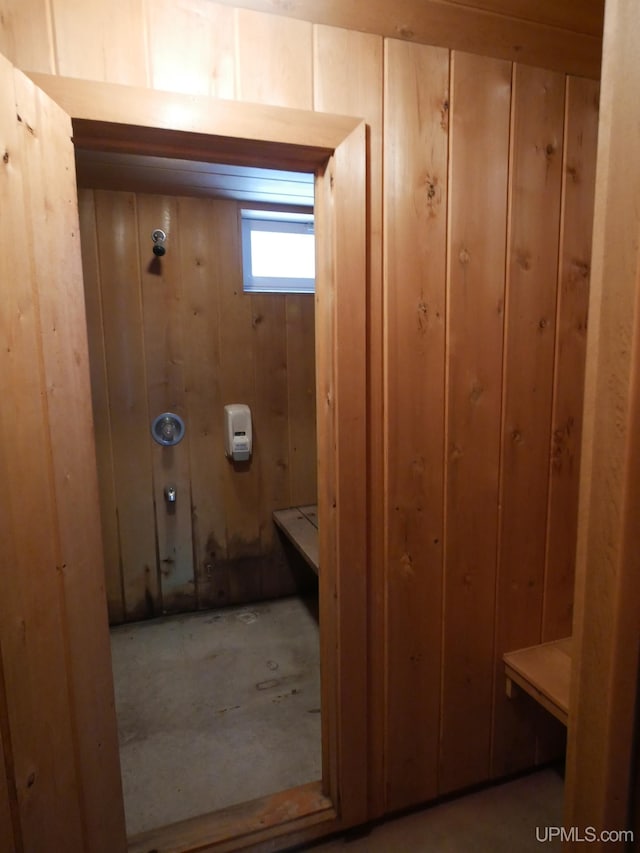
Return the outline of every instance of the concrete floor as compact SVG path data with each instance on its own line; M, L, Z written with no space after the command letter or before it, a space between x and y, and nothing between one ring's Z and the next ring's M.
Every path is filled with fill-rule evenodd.
M279 791L321 778L319 635L315 602L294 597L272 602L169 617L113 628L111 633L113 665L127 829L129 835Z
M127 828L130 835L321 778L321 747L318 625L314 602L293 597L274 602L164 618L112 629L112 647ZM546 828L561 824L563 781L556 769L545 770L376 825L366 832L303 847L321 853L389 853L397 851L452 853L527 853L539 850ZM543 847L548 851L560 850L559 842L549 841Z
M558 770L546 769L510 782L495 786L375 825L369 833L361 836L354 835L296 849L324 853L432 853L533 853L537 851L561 851L560 841L555 838L542 844L542 840L547 838L547 827L560 827L562 819L563 779Z

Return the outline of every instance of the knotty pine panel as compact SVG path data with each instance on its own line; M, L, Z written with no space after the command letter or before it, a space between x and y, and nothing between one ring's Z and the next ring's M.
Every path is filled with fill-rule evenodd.
M504 388L500 497L501 511L496 612L495 703L492 772L497 776L532 765L535 757L535 718L525 701L511 701L505 696L502 653L540 643L541 633L549 471L550 428L552 404L562 165L564 104L564 76L519 65L514 69L511 145Z
M386 44L385 71L385 105L384 188L386 201L384 226L387 365L386 401L387 423L386 472L387 498L387 649L387 806L393 810L436 796L440 710L443 532L443 466L445 363L445 285L449 95L449 51L389 40Z
M384 420L381 416L384 403L383 368L382 204L383 78L383 38L375 35L318 25L314 27L314 109L319 110L335 110L340 113L363 116L368 126L368 154L367 173L369 246L367 323L369 328L368 381L369 440L368 457L370 485L369 491L368 530L370 545L369 580L371 639L369 666L371 706L369 737L373 746L369 771L370 806L373 816L384 813L385 785L383 755L377 746L384 741L385 711L385 638L386 624L384 608L385 569L384 564ZM347 66L352 70L349 85L344 86L344 70Z
M3 292L3 305L0 314L0 391L3 401L0 411L0 474L6 490L2 526L2 594L0 598L0 640L3 662L2 730L10 735L12 763L1 768L18 797L14 812L21 849L41 849L47 844L79 852L83 848L81 807L76 793L78 783L70 705L70 691L63 606L59 588L60 559L55 499L37 287L34 272L32 218L39 220L42 212L29 201L28 171L41 169L40 154L27 145L26 130L17 119L13 68L3 58L0 62L0 136L5 156L0 174L0 202L3 212L3 227L0 242L0 276ZM73 792L57 801L57 790ZM40 712L46 702L47 714Z
M554 388L549 506L542 638L544 642L571 635L572 625L578 515L579 482L589 290L599 104L599 91L597 82L576 78L567 78L563 175L563 207L561 231Z
M0 473L7 492L0 526L3 572L0 602L0 734L5 752L1 770L6 776L11 802L13 843L18 850L121 851L125 847L124 827L102 573L97 488L90 416L90 399L70 119L39 90L2 60L0 64L0 135L5 156L0 176L0 201L7 218L1 241L0 279L3 284L3 309L0 313L1 352Z
M237 18L237 95L239 100L305 109L312 109L312 24L287 18L279 20L276 16L239 8L236 12Z
M68 2L64 0L48 0L55 43L56 73L65 76L138 86L149 86L147 40L144 13L144 0L120 0L116 14L112 6L99 0L84 0L81 4Z
M450 174L449 193L449 243L447 363L446 512L442 723L439 794L468 786L487 778L489 767L492 703L493 639L498 523L498 508L505 274L505 256L511 91L511 63L455 52L452 57Z
M73 728L77 785L85 846L100 853L119 847L124 829L112 677L109 669L110 653L101 555L100 516L98 510L98 486L92 425L88 346L85 321L79 227L70 121L66 114L23 75L16 74L17 109L23 141L23 156L29 165L25 172L26 205L31 233L31 256L39 318L46 401L56 527L56 585L60 601L69 685L70 722ZM47 720L53 731L61 724ZM57 673L50 671L47 676L53 680ZM45 594L46 608L52 602Z
M234 98L235 92L235 11L230 8L198 0L183 0L178 4L171 0L154 0L146 5L146 22L148 42L150 85L155 89L213 96L223 98Z
M448 551L426 561L431 566L445 558L447 566L457 566L460 549L468 548L468 542L454 541L458 510L454 506L453 467L462 463L448 458L446 498L438 484L447 455L444 428L444 387L440 395L433 388L441 381L445 345L434 338L445 333L436 326L445 318L430 314L435 356L424 360L422 372L413 365L412 342L416 334L416 319L411 310L398 316L407 285L403 274L386 291L376 290L376 268L381 263L382 242L389 248L402 228L394 223L395 210L402 208L409 223L403 264L422 269L429 288L439 289L440 269L423 265L421 255L428 240L436 252L440 244L441 211L450 205L449 222L465 217L453 198L441 201L434 221L429 216L424 229L416 225L416 211L422 216L423 193L408 184L402 162L416 157L414 123L416 118L401 102L408 96L400 83L384 107L395 121L386 120L387 164L395 164L384 193L387 208L385 234L382 234L382 192L376 192L376 163L382 143L381 116L383 103L381 37L234 8L207 0L184 0L178 10L165 1L128 0L115 20L102 21L104 12L97 0L88 0L78 14L71 15L62 0L29 0L19 5L29 10L29 26L1 25L2 44L25 66L93 78L364 115L369 126L370 173L368 234L370 255L370 290L368 295L369 353L370 475L372 479L370 592L374 612L369 614L372 637L370 659L376 671L371 702L385 705L381 720L371 726L372 760L378 781L384 775L388 795L385 805L374 795L375 811L403 806L421 794L407 788L401 763L411 748L411 735L401 735L400 721L421 719L417 731L417 774L431 778L433 760L430 736L418 711L432 691L439 692L441 676L446 692L461 681L457 667L447 668L446 655L453 649L455 625L449 626L445 600L444 642L445 670L439 664L439 627L427 637L421 598L402 599L397 558L405 531L412 545L424 534L425 546L436 539L425 535L427 526L441 527L446 506ZM225 458L206 453L209 439L221 443L221 420L218 416L224 399L219 366L227 357L220 346L224 334L208 332L209 317L215 325L220 322L218 297L207 288L209 270L217 264L217 253L209 250L212 237L191 234L191 276L198 279L186 299L194 307L188 323L185 315L185 378L189 418L198 418L198 448L190 446L190 460L201 459L202 483L192 481L194 561L200 606L230 600L229 576L226 565L229 556L225 516L227 506L239 505ZM503 501L501 572L511 561L502 551L515 548L509 531L516 527L534 549L545 573L543 580L536 569L536 594L526 595L521 585L517 589L533 604L523 612L525 619L543 619L543 632L554 633L567 623L571 537L561 532L559 504L574 513L575 466L570 477L561 483L549 459L549 446L553 455L553 439L546 430L547 455L536 446L540 467L551 470L551 483L544 484L545 475L535 474L535 513L521 509L522 496L510 505ZM546 344L539 350L546 369L555 356L555 381L559 384L553 394L547 386L543 393L550 423L553 416L553 431L565 427L573 410L578 408L577 391L580 381L571 377L579 372L579 324L585 319L579 307L585 293L564 292L561 270L557 344L547 345L552 328L539 327ZM575 259L583 263L586 251L588 218L574 212L569 219L572 192L587 197L590 167L584 166L584 185L566 180L561 261L570 278ZM289 480L296 496L302 494L315 460L292 462L296 452L315 431L305 402L295 416L290 390ZM416 436L417 447L422 440L429 444L431 454L440 443L442 451L427 473L421 469L425 456L401 441L405 423L418 409L427 420L428 438ZM408 493L405 511L411 522L405 530L393 520L399 478L413 469L416 483L432 477L435 487ZM569 83L567 133L584 122L593 137L592 104L570 90L584 85L581 80ZM505 391L537 407L541 390L526 384L526 365L519 380L514 375L515 356L508 357ZM421 48L389 41L390 53L406 48L406 79L423 91L429 84L421 64ZM502 444L503 477L510 476L515 489L516 470L511 471L511 444L518 428L495 439ZM446 749L440 756L442 785L455 785L460 765L450 767ZM447 423L447 436L459 423L458 386L449 388L450 417ZM495 648L494 699L502 707L503 680L498 647ZM441 122L446 125L446 99L440 92L425 98L427 111L437 111L440 102ZM450 743L455 712L447 719L450 703L448 699L441 706L445 743ZM509 581L501 576L500 619L519 620L503 600ZM298 306L309 322L309 304L287 301L286 321L298 316ZM510 319L506 314L508 340L517 342L520 332L515 308ZM520 193L520 218L538 205L530 193ZM544 511L548 520L548 543L544 556L539 545ZM438 130L422 142L425 159L432 156L433 139L440 140ZM214 402L197 404L198 388L211 388ZM259 501L253 484L248 484L245 497L253 507ZM439 591L437 574L428 574L431 592L438 599ZM388 391L384 401L377 384L384 369ZM455 313L456 305L451 299L451 332L456 330L460 313ZM407 650L427 655L422 662L408 663ZM298 343L287 337L287 358L299 352ZM247 578L250 588L264 587L264 576ZM552 150L550 171L554 174L561 149ZM375 523L388 499L387 524ZM378 470L384 460L388 488L383 488ZM580 425L577 421L569 443L576 449ZM174 12L175 39L164 24ZM572 344L564 343L563 328L573 328ZM255 543L260 529L251 521L249 538ZM296 383L295 406L308 381ZM419 692L416 692L409 671L419 674ZM549 504L542 507L541 492L550 489ZM424 493L430 508L427 525L424 519ZM561 230L555 208L546 212ZM376 608L386 613L384 626L375 615ZM533 739L529 722L523 727L524 737ZM409 365L410 376L403 376L399 363ZM400 412L388 403L406 400ZM508 729L500 715L496 732ZM450 340L448 365L457 345ZM185 228L180 229L183 254L185 252ZM254 360L248 359L250 375L255 375ZM536 110L529 122L543 122ZM452 593L453 574L447 575L449 593ZM496 341L486 344L491 354L495 353ZM211 51L204 50L210 36L213 39ZM553 553L564 554L561 567ZM518 177L515 160L511 183ZM435 245L429 233L437 229ZM468 488L481 489L474 480ZM423 793L432 790L430 785L421 787ZM195 443L195 425L189 439ZM550 52L548 39L542 53ZM48 8L52 27L45 20ZM570 258L569 245L577 247ZM141 538L148 538L145 524ZM390 638L383 637L385 624ZM523 364L532 366L528 355ZM512 193L512 214L516 214Z

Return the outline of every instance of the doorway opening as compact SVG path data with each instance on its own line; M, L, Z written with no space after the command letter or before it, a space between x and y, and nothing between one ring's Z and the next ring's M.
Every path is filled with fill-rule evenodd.
M322 781L243 805L230 816L216 812L146 833L138 849L201 849L203 844L230 843L241 836L244 844L285 837L291 842L321 833L362 822L367 818L367 649L366 280L366 127L359 119L177 95L35 74L30 77L71 117L76 148L248 165L312 172L315 176L316 232L319 248L315 304L318 453L319 583L322 671ZM75 703L76 724L91 730L91 709ZM93 664L104 678L111 661L99 653ZM76 614L69 612L68 619L72 631ZM111 810L119 794L111 790ZM103 798L91 807L104 807Z
M260 225L303 220L306 229L313 211L313 174L79 149L76 158L92 388L114 679L127 829L130 836L321 779L320 669L317 577L276 526L274 514L314 513L317 506L314 296L293 276L256 280L247 292L241 236L248 204ZM229 405L247 407L252 447L239 461L228 456L225 416ZM168 411L182 424L178 440L155 439L151 426ZM154 236L162 232L160 253Z

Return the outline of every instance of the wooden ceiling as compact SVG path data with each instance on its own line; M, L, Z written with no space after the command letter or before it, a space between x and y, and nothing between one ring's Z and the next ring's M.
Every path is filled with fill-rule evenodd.
M604 0L392 0L261 0L215 0L225 5L285 16L322 24L492 56L581 76L599 78L600 72L604 10Z
M234 199L245 202L300 206L314 206L314 179L312 174L175 159L90 150L76 149L76 169L78 186L86 188Z
M602 37L604 12L604 0L442 0L446 3L473 8L480 10L547 26L551 26L598 37Z

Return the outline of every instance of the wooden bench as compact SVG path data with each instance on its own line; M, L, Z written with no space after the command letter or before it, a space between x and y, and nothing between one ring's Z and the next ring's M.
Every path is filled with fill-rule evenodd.
M571 667L571 637L503 654L507 684L507 696L512 697L514 683L531 696L566 726L568 717Z
M291 542L315 572L317 575L319 571L318 522L316 504L273 511L273 518L276 525Z

